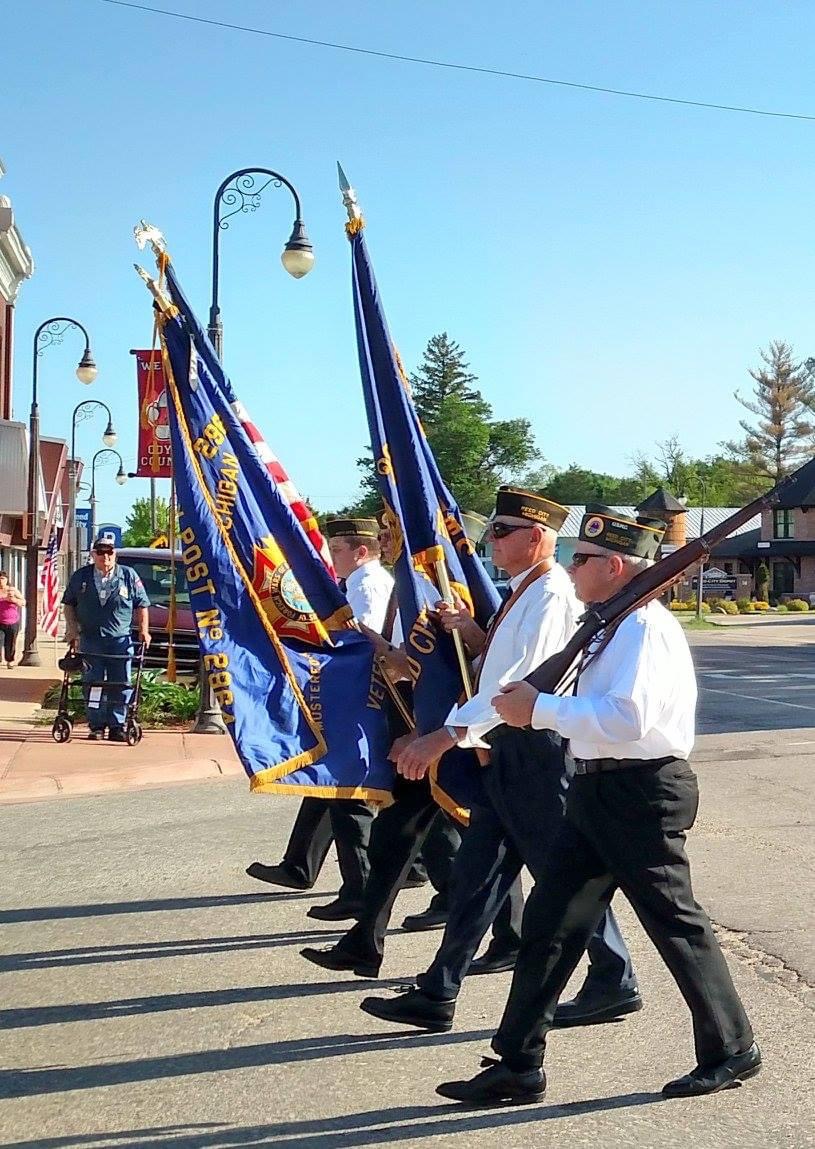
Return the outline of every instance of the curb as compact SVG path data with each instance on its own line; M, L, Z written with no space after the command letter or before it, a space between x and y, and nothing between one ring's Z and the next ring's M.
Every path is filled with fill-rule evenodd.
M33 802L62 797L66 798L145 788L157 788L212 778L227 780L245 775L242 766L233 760L187 759L154 766L138 765L129 768L125 763L112 769L60 776L51 774L37 777L14 779L7 778L0 782L0 804L11 804Z

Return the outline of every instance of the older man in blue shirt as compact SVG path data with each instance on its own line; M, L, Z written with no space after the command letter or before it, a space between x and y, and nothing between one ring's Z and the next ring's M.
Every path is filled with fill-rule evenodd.
M66 640L72 649L79 649L88 665L83 677L90 740L103 739L106 726L111 741L125 742L126 703L130 679L131 631L135 621L140 641L149 646L148 610L150 603L138 574L131 568L117 563L115 548L110 538L102 537L93 542L92 563L76 571L68 582L63 598L66 623ZM104 688L94 687L91 683L105 683Z

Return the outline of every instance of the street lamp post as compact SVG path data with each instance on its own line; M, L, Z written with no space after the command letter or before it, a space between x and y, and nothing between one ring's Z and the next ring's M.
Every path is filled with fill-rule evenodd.
M213 211L211 305L209 315L208 336L220 361L223 350L223 327L219 309L220 232L229 229L229 221L234 215L255 212L260 205L262 193L271 185L275 187L285 186L291 194L295 207L295 218L291 234L281 254L281 262L288 273L298 279L308 274L314 263L313 247L308 238L303 221L299 196L294 186L282 175L270 169L260 168L248 168L233 172L221 183L214 198ZM201 658L199 660L200 704L193 733L227 733ZM262 181L255 177L266 177Z
M39 510L40 459L40 434L38 396L38 372L39 358L50 345L61 344L66 332L73 327L80 330L85 338L85 349L76 370L77 379L84 384L91 384L97 376L97 369L91 353L89 335L84 326L74 319L67 317L53 317L40 324L35 333L33 343L32 402L30 411L28 477L26 522L27 532L25 595L26 601L26 616L24 650L20 666L41 666L37 640L38 614L38 568L40 533Z
M254 212L260 206L261 196L269 185L288 188L295 202L295 219L292 231L281 255L282 266L295 278L302 278L310 271L314 263L313 247L308 238L303 221L299 196L295 188L285 177L270 169L260 168L248 168L233 172L223 181L216 192L213 209L212 262L212 287L208 334L219 359L222 357L223 331L219 305L219 271L220 263L219 246L220 232L229 228L229 219L236 214ZM268 177L262 182L255 180L257 176ZM223 212L223 208L231 209Z
M77 420L91 417L95 408L102 408L107 412L108 424L102 436L102 442L106 448L114 448L118 437L114 427L110 410L104 402L96 400L86 400L76 406L72 414L71 453L68 461L69 473L69 520L70 524L68 554L68 577L72 574L78 565L78 557L81 551L79 531L75 518L76 507L77 473L75 443Z
M95 539L96 531L96 497L95 478L97 462L101 457L114 456L119 459L119 469L115 477L118 484L123 486L127 481L128 474L124 469L122 457L119 452L110 448L104 448L96 452L93 458L91 468L90 509L90 517L89 530L91 546Z
M700 559L698 571L697 587L696 619L702 619L702 610L704 579L704 557ZM706 484L704 479L700 479L700 483L702 488L702 501L699 536L704 536L706 500Z

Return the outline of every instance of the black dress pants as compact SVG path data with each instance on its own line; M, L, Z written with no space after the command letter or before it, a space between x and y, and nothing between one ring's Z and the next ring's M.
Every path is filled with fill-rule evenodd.
M563 818L564 758L560 739L547 731L523 731L504 726L493 732L489 766L484 767L483 782L488 805L474 806L470 824L454 867L451 909L441 944L430 967L416 979L419 987L431 997L454 1001L479 944L506 902L510 890L519 888L520 872L525 865L538 883ZM629 954L610 909L606 921L601 907L588 931L581 952L589 941L590 985L602 995L635 985ZM521 934L515 948L523 945Z
M379 814L374 824L369 845L370 875L364 898L362 913L357 922L339 941L335 947L338 951L364 960L381 962L384 951L384 939L395 901L413 861L439 822L446 823L447 816L434 801L428 779L416 782L397 776L394 787L394 803ZM514 909L516 927L521 917L523 901L519 884L513 904L508 905L500 923L508 930L513 927L509 917ZM464 834L465 842L469 833L468 829Z
M635 763L618 771L575 776L568 793L566 816L547 860L539 874L525 910L521 947L506 1008L492 1046L512 1070L522 1071L540 1065L557 1002L600 916L618 887L622 890L673 976L691 1011L697 1060L702 1068L749 1049L754 1036L707 916L694 899L684 841L698 810L698 788L694 773L684 760Z
M342 902L361 903L370 868L368 856L368 847L374 810L362 800L306 797L301 803L284 855L284 863L287 868L310 885L314 885L333 839L336 844L337 856L342 882L338 897Z

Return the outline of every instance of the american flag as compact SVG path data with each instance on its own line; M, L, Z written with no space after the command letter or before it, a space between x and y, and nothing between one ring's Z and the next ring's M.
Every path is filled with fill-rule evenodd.
M41 573L41 581L43 589L41 626L43 631L51 637L56 639L58 635L60 602L60 591L57 564L57 536L55 528L51 534L46 551Z

